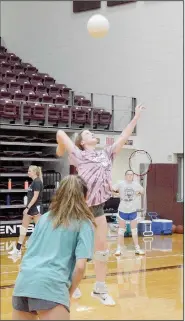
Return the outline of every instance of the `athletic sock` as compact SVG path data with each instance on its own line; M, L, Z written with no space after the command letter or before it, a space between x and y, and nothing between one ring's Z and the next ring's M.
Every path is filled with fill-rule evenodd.
M22 244L18 242L16 246L17 251L18 250L21 250Z
M107 288L105 282L96 282L95 284L94 291L98 293L107 293Z

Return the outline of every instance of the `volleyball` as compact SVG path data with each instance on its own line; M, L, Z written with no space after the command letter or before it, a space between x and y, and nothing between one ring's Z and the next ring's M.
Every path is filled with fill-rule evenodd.
M107 18L100 14L95 14L97 15L93 15L88 21L87 25L87 29L90 35L95 38L102 38L108 33L109 29L109 22Z

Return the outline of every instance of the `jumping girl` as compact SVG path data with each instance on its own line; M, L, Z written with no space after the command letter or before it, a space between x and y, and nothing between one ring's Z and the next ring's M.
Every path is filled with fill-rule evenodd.
M142 105L137 105L135 112L135 116L123 131L116 142L112 146L106 147L102 150L95 150L97 144L97 140L93 133L88 130L83 130L77 137L75 144L73 142L64 131L60 130L57 133L57 138L58 146L56 152L58 156L62 156L66 150L67 151L70 159L70 163L76 167L78 173L84 180L88 186L87 203L94 215L97 226L95 234L95 254L94 256L95 264L96 282L93 291L91 295L99 300L106 305L116 305L113 299L109 294L105 282L108 257L109 257L109 252L107 248L107 224L103 209L105 201L111 197L112 184L111 183L111 173L113 161L115 157L121 150L123 146L131 135L144 108Z

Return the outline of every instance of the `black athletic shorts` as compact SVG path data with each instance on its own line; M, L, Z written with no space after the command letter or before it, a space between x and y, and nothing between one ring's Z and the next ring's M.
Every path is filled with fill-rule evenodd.
M97 205L90 207L90 208L95 218L98 217L100 217L104 215L104 203L102 204Z
M42 310L49 310L61 304L55 302L46 300L31 298L25 297L13 296L12 299L12 304L14 309L20 311L27 312L31 312L36 314L37 311ZM68 310L66 311L70 312L68 307L64 305L63 306Z
M43 214L43 210L42 205L38 205L36 206L34 205L29 209L27 214L31 216L38 215L39 214Z

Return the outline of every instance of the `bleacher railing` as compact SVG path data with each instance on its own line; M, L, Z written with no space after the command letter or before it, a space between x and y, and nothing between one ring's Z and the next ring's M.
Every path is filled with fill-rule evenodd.
M26 101L16 100L12 99L11 102L15 103L16 105L20 104L19 117L13 122L8 122L6 117L6 122L2 115L0 117L0 125L12 125L28 127L33 125L26 123L24 115L25 107L30 105L37 104L45 107L45 113L42 126L38 122L32 126L41 126L45 128L50 128L54 127L49 119L49 107L58 107L60 111L65 108L69 110L68 123L63 124L59 121L56 128L78 129L82 128L79 123L77 125L73 120L73 113L75 109L77 110L83 107L83 110L87 109L87 113L91 112L90 113L90 124L84 126L94 130L100 131L121 132L133 117L135 112L136 102L136 98L123 96L102 94L90 93L79 93L72 91L69 92L68 104L63 104L47 103L40 101ZM109 112L111 116L110 119L110 123L107 127L95 126L94 121L94 112L98 110L100 115L103 111L105 112ZM80 94L82 95L92 103L88 106L80 105L75 104L74 100L75 96ZM10 100L2 97L1 96L0 100L5 100L9 101Z

